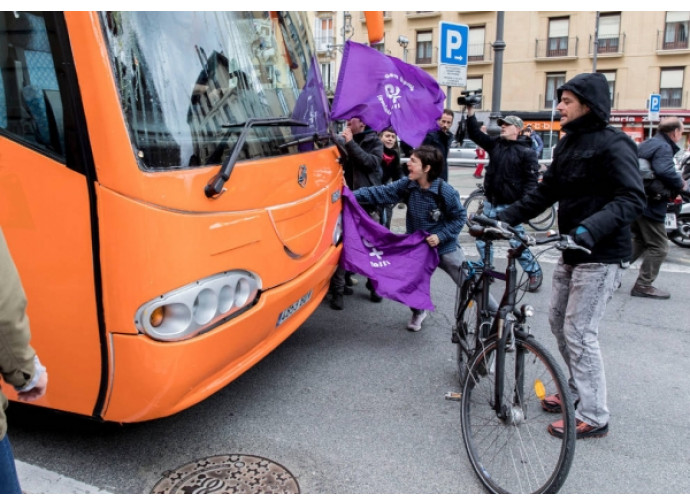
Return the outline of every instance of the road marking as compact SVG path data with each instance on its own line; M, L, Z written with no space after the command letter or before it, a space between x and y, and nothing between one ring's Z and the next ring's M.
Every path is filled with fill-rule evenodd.
M22 491L27 494L108 494L109 492L48 470L17 460L16 465Z

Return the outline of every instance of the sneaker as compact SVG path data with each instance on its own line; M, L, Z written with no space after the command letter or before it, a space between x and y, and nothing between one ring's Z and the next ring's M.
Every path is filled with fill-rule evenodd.
M337 310L343 310L344 308L344 300L343 295L344 294L335 292L331 294L330 304L329 302L329 304L332 309Z
M537 292L542 284L543 279L543 275L541 271L537 272L538 273L529 274L528 288L528 292Z
M652 286L644 286L636 283L632 289L630 293L631 296L640 297L644 297L658 299L670 299L670 293L656 288Z
M608 433L608 423L600 427L593 426L578 419L576 421L576 439L597 438L605 437ZM558 438L563 438L564 432L563 420L559 420L550 424L547 429L550 434Z
M406 328L411 331L416 332L421 331L422 323L427 316L428 313L425 309L420 312L413 312L411 319Z

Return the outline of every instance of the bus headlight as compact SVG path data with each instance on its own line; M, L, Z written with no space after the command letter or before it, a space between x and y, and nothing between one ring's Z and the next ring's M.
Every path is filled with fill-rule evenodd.
M160 341L176 341L192 337L205 331L217 324L241 313L254 302L261 288L261 282L258 276L248 271L236 270L214 275L162 295L142 305L136 312L135 325L140 332Z

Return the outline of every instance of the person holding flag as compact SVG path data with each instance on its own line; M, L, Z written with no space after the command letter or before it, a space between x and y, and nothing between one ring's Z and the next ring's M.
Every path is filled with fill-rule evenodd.
M426 245L438 251L438 262L434 263L428 276L437 265L449 275L459 287L464 280L462 265L465 260L464 252L458 247L457 238L467 219L467 212L461 203L458 191L440 178L443 167L443 156L435 147L423 145L413 151L408 164L409 176L387 185L371 186L357 189L352 193L360 205L389 205L403 202L407 204L406 229L408 234L424 231ZM421 330L422 324L429 312L420 306L410 306L413 313L406 329L416 332ZM347 244L344 248L342 261L348 269L357 269L360 265L350 259ZM390 292L396 297L401 289L391 289L379 283L377 288L381 294L386 295ZM416 272L407 270L396 272L403 277L412 277ZM418 263L417 269L423 270L427 265Z
M353 189L363 187L380 185L382 181L382 163L384 146L376 131L369 127L356 116L347 120L347 126L342 133L336 140L347 155L344 161L344 173L346 184ZM340 310L344 309L344 297L346 282L346 271L340 265L331 279L330 286L330 305L332 309ZM371 282L367 281L366 287L370 292L370 299L374 302L381 302L382 298L377 293ZM376 215L378 210L376 204L363 207L370 216L376 216L376 220L380 220L380 215Z

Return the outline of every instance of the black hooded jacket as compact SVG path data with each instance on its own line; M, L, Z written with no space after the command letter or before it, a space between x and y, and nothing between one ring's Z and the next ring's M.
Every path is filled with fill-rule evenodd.
M565 89L575 94L582 103L590 107L590 112L564 124L563 129L566 135L560 139L554 150L552 163L536 190L499 214L499 219L514 224L526 221L558 201L558 226L562 235L571 233L579 226L585 226L595 242L591 255L581 251L567 250L563 252L564 263L572 265L583 263L615 263L629 260L632 252L630 224L641 214L645 204L645 195L638 165L636 145L626 134L607 125L610 113L610 98L608 84L603 74L579 74L558 89L558 100Z
M537 185L539 165L535 151L531 147L531 141L523 136L519 136L517 140L507 140L500 137L492 137L481 131L476 117L472 115L467 118L467 129L470 139L486 151L489 157L489 163L486 169L484 183L485 198L493 205L510 204L518 200L525 194L534 190Z

